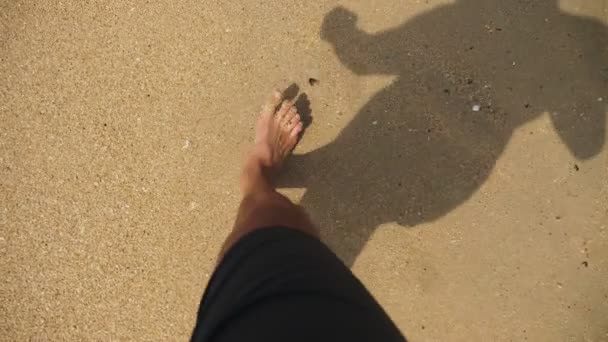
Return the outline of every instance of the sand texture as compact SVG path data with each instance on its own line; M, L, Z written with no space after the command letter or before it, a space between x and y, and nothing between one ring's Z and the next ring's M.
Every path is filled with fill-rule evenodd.
M279 182L283 192L304 206L321 228L323 238L367 286L411 341L608 341L608 166L606 137L608 106L608 2L604 0L520 1L479 0L275 1L34 1L0 0L0 341L185 341L190 334L200 299L239 204L238 175L261 102L280 79L295 82L301 93L300 109L309 112L312 121Z

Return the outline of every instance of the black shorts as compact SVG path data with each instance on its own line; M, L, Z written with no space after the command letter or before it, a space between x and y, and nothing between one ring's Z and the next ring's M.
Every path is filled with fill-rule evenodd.
M405 341L404 337L384 311L347 267L320 241L297 230L281 227L271 227L257 230L245 236L230 249L216 269L209 283L201 302L192 341Z

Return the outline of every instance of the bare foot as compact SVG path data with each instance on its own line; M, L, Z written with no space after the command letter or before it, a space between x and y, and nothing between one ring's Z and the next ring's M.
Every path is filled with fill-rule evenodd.
M281 90L274 90L270 97L264 105L256 125L255 140L254 146L248 156L241 182L242 189L245 193L255 185L254 182L259 181L260 171L262 172L262 177L267 177L275 175L280 169L284 161L294 148L298 140L298 135L302 132L303 126L301 119L293 102L289 100L283 100Z

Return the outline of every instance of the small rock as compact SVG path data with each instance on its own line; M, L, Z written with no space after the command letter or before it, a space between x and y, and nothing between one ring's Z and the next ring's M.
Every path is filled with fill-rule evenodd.
M598 102L602 102L603 100L603 98L602 97L598 97L597 100Z
M588 267L589 265L588 261L584 261L581 263L584 267Z
M319 80L315 78L310 78L309 77L308 82L310 86L314 86L318 84L319 82Z
M188 149L191 145L191 144L190 140L185 140L183 145L182 148L183 149Z
M480 111L481 107L480 105L476 104L472 106L472 110L475 112L476 112Z
M377 122L376 120L372 122L372 125L377 125L378 124L378 120Z

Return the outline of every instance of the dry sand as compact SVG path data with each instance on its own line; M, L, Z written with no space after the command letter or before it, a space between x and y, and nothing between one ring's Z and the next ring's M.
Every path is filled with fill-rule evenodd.
M467 0L441 1L239 1L99 1L23 1L0 0L0 249L2 281L0 287L0 339L8 341L81 340L187 340L193 325L199 300L214 265L216 254L229 229L239 200L237 179L243 151L251 140L253 123L261 100L278 79L294 80L308 94L314 120L284 176L285 193L305 206L322 227L324 238L371 290L406 335L413 341L608 340L608 257L606 117L608 98L608 5L604 0L523 1Z

